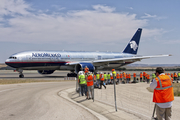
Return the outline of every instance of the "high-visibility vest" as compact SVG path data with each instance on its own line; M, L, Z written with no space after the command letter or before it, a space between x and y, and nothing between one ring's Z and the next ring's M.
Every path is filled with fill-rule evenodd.
M98 74L96 74L96 78L99 79L100 75Z
M150 79L150 75L148 73L147 75L147 79Z
M157 77L156 76L153 72L152 77L153 79Z
M123 76L121 72L120 77L121 79Z
M167 75L160 75L154 79L157 81L157 86L154 90L153 98L153 102L158 103L163 103L170 102L174 100L174 96L172 84L171 77Z
M104 75L102 74L100 74L100 80L103 81L104 81Z
M111 81L113 79L113 75L111 75Z
M143 76L141 72L140 74L140 78L144 77Z
M107 74L107 79L111 79L111 75L109 74Z
M135 74L134 72L133 77L136 77L136 73Z
M171 77L173 78L173 73L171 73Z
M89 68L86 68L84 70L86 74L89 70Z
M107 78L107 74L104 74L104 78L106 81Z
M129 79L131 79L131 74L129 74Z
M146 74L147 73L143 72L143 76L146 76Z
M92 75L89 75L87 78L87 86L92 86L93 84L93 79Z
M85 75L79 75L79 76L80 83L78 84L86 84Z
M174 77L177 77L177 75L178 74L174 73Z
M180 77L180 73L178 73L178 77Z
M117 73L116 77L117 75L117 79L121 78L119 77L121 76Z
M126 77L126 73L123 73L123 77L127 78Z
M94 75L94 80L96 80L96 75Z
M116 71L113 71L112 73L116 78Z

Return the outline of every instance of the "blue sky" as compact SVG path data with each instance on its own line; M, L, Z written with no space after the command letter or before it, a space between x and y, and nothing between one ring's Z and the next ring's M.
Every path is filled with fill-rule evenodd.
M180 64L179 60L180 56L178 52L180 51L180 33L179 35L180 27L180 18L179 14L180 8L179 9L180 1L176 0L168 1L170 0L102 0L0 0L0 63L4 63L7 58L12 54L22 51L31 50L70 50L77 51L81 50L90 51L108 51L121 52L125 47L137 29L142 28L143 29L138 52L138 55L149 55L170 54L174 55L170 57L155 58L144 60L135 63L150 64Z

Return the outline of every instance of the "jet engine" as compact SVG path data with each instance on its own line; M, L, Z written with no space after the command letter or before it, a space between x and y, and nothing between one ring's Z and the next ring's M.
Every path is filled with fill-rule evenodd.
M76 64L75 68L75 72L78 73L80 71L84 71L84 67L85 69L86 65L89 69L89 71L94 72L95 68L91 63L78 63L80 64Z
M38 70L38 73L41 74L51 74L56 70Z

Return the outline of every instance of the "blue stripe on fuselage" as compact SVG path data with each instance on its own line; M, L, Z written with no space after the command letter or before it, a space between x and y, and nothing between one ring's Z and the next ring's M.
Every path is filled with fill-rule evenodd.
M59 66L64 65L68 62L6 62L7 65L12 67L15 68L27 67L31 67L46 66Z

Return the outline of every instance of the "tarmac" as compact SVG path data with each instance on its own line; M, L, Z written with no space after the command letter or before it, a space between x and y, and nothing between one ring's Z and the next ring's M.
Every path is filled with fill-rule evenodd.
M95 100L86 100L86 96L79 96L79 95L76 91L75 92L76 88L67 89L59 93L61 97L63 97L69 101L70 101L84 108L96 116L98 119L103 120L109 119L110 120L147 120L151 119L154 107L154 103L152 101L153 93L149 92L147 89L148 86L149 88L149 84L145 83L138 83L134 84L122 84L116 85L116 92L117 112L115 108L114 95L114 86L112 85L107 85L107 89L101 88L103 89L95 89ZM172 106L172 112L173 110L172 116L172 120L176 120L180 117L179 113L180 111L180 102L179 104L180 99L179 97L175 97L173 104L177 104Z

